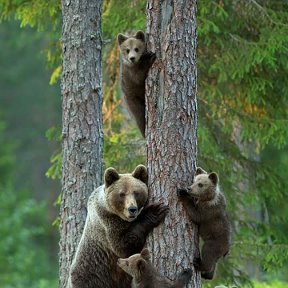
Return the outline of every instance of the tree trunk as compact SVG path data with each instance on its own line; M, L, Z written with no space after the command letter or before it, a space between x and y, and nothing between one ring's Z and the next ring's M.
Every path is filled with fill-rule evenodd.
M157 53L157 60L150 71L146 84L147 122L146 132L147 144L147 157L149 177L149 187L151 195L151 200L163 201L169 204L170 210L164 225L160 225L148 239L148 245L153 255L153 261L156 267L165 275L172 279L184 268L193 268L193 257L198 254L198 238L197 233L177 197L176 191L177 187L185 187L191 184L196 167L197 145L197 135L196 68L196 0L148 0L147 11L147 31L149 38L148 49ZM201 287L200 275L193 270L193 276L188 287Z
M101 17L102 1L84 0L76 1L62 0L63 25L62 38L63 66L62 82L63 112L62 118L63 124L62 134L63 138L62 190L62 200L60 210L61 219L60 228L60 287L65 287L69 273L69 268L82 233L86 217L86 208L87 200L91 192L102 183L102 151L103 141L102 118L102 76L101 53L102 48L101 37Z

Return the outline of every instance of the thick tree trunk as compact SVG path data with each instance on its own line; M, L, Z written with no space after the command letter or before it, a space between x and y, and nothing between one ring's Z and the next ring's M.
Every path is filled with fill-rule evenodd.
M146 83L147 119L146 137L147 141L147 158L149 173L149 188L153 200L159 200L169 203L170 210L164 225L160 225L148 239L148 245L152 252L154 263L162 273L175 280L176 274L184 268L193 268L193 256L199 253L197 248L198 242L197 230L193 227L184 210L182 204L178 201L176 191L177 187L184 187L192 183L193 175L196 167L197 129L196 75L196 0L148 0L147 9L147 32L149 36L148 49L156 53L158 59L151 69ZM189 287L201 287L200 275L194 271Z
M62 38L63 60L62 88L63 106L63 128L62 133L63 137L62 192L60 234L60 287L65 287L69 273L69 269L83 229L86 217L86 206L89 195L102 182L102 144L103 140L102 121L102 76L101 53L102 48L101 37L101 17L102 1L86 0L74 1L62 0L63 25Z

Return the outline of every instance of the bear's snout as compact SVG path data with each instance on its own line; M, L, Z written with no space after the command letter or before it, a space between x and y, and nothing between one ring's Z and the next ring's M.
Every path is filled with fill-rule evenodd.
M130 206L128 209L129 215L130 217L134 217L137 216L138 212L138 208L135 206Z

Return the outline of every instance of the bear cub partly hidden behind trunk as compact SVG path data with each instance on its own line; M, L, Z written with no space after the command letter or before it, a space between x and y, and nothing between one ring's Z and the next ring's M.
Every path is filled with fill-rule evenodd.
M126 259L120 258L118 260L118 266L124 270L128 274L133 277L132 284L131 288L184 288L191 278L192 274L192 269L187 269L183 270L178 277L174 282L160 275L152 265L150 261L150 254L148 249L143 249L140 254L135 254Z

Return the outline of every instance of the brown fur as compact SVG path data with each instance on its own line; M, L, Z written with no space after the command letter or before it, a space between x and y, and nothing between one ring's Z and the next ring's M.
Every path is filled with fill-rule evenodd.
M145 80L149 70L156 58L155 54L151 52L147 52L146 49L145 35L142 31L138 31L133 37L128 37L121 34L118 35L118 42L121 54L121 83L122 89L125 95L125 99L129 109L133 115L142 134L145 138Z
M172 281L160 275L152 265L150 261L150 254L148 249L143 249L140 254L135 254L126 259L120 258L118 260L118 266L124 270L128 274L133 277L132 284L131 288L181 288L185 286L189 281L191 277L192 273L191 269L183 270L175 282Z
M199 234L204 242L201 252L201 259L199 258L195 259L194 264L195 268L200 271L203 278L212 280L218 259L225 255L229 252L231 229L230 224L226 210L226 201L225 196L221 192L218 185L218 178L217 174L213 172L208 175L200 166L196 171L195 177L192 186L187 189L178 189L178 195L192 221L199 226Z
M140 252L145 243L146 237L151 230L162 222L168 211L168 207L162 204L153 204L145 206L148 198L147 179L147 171L146 167L139 164L131 174L120 174L113 168L108 168L105 172L105 184L97 188L90 196L88 202L88 212L84 230L73 261L71 266L68 287L79 288L113 288L117 287L122 288L127 288L131 286L131 278L117 266L117 259L120 257L128 257L133 254Z

